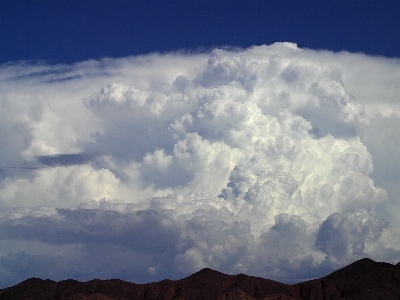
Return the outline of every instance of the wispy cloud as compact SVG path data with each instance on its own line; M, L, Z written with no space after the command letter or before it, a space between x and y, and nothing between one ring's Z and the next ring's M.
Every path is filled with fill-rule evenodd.
M69 166L85 164L91 161L94 157L93 155L82 153L79 153L75 154L66 154L44 155L39 155L35 156L35 160L36 162L45 166L51 167L64 166Z

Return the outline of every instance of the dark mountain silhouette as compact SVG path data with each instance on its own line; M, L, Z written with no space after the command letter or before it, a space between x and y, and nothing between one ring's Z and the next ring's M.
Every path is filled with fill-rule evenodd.
M299 294L300 299L361 299L365 300L374 299L400 299L400 262L396 265L380 262L376 262L368 258L364 258L349 265L322 278L300 283L294 285Z
M292 285L285 284L270 280L241 274L237 275L228 275L206 268L186 278L177 281L165 280L159 282L144 284L138 284L117 280L93 280L86 282L81 282L69 279L58 282L33 278L24 281L14 286L0 290L0 300L59 300L64 299L76 300L80 299L95 300L131 299L140 300L185 300L196 299L239 300L258 299L273 300L308 299L312 300L361 299L365 300L374 299L396 300L400 299L400 263L396 265L378 262L368 259L362 259L324 277Z

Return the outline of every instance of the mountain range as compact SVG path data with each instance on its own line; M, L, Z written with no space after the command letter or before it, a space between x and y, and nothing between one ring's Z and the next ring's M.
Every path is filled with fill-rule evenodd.
M158 282L143 284L137 284L124 281L118 279L104 280L95 279L87 282L81 282L70 279L57 282L48 279L30 278L14 286L0 290L0 300L76 300L80 299L93 300L126 300L130 299L141 300L198 300L202 299L207 300L211 299L224 300L248 300L252 299L285 300L303 299L312 300L361 299L365 300L374 299L396 300L400 299L400 262L396 265L380 262L376 262L368 258L364 258L353 263L324 277L290 285L267 279L240 274L236 275L229 275L207 268L201 270L183 279L174 281L166 279Z

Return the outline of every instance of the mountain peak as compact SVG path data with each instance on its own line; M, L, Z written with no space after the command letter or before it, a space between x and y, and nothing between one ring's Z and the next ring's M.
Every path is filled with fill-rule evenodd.
M360 259L352 263L351 265L359 265L364 264L362 265L368 264L372 264L376 263L375 261L369 258L364 258Z

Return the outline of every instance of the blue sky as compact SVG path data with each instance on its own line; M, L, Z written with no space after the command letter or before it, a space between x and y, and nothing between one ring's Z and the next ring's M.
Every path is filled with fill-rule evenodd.
M399 56L400 36L398 17L400 6L396 1L103 1L1 1L0 36L1 43L0 62L20 60L49 60L55 63L68 63L105 57L118 57L155 52L174 51L178 49L197 49L203 47L207 49L217 46L231 46L248 47L253 45L270 44L279 41L296 41L298 47L339 51L344 50L391 57Z
M182 278L206 266L230 274L244 273L291 283L322 276L363 257L393 263L400 262L399 176L400 162L400 112L399 5L394 1L117 1L0 1L0 289L31 277L86 280L94 278L118 278L139 283Z

